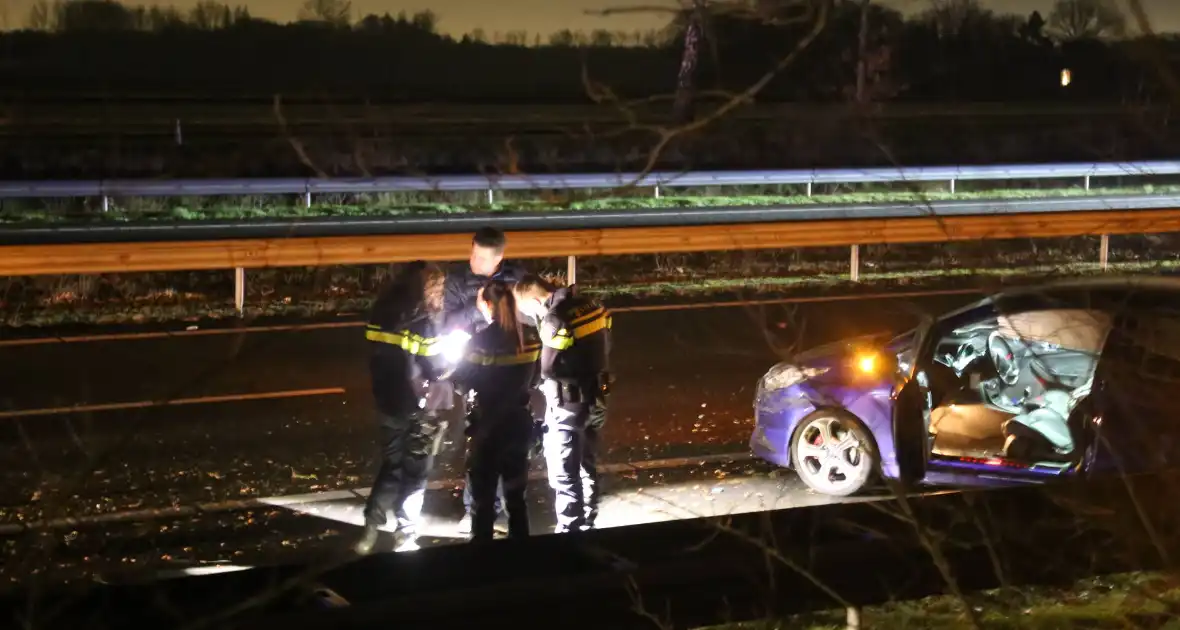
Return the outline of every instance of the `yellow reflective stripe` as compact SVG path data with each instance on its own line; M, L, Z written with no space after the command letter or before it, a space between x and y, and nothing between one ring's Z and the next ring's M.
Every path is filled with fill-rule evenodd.
M610 329L612 324L612 317L608 314L602 314L593 320L575 328L573 332L573 338L583 338L601 330Z
M564 350L573 346L573 338L565 328L561 328L550 335L543 335L542 343L547 346L559 350Z
M603 307L598 307L590 313L572 320L569 325L573 332L564 327L551 334L546 335L543 329L542 334L542 342L547 346L559 350L566 350L572 347L575 339L583 338L602 330L608 330L612 328L612 315Z
M580 316L570 321L569 324L572 327L576 327L580 324L595 318L601 315L605 312L605 307L599 306L590 312Z
M535 362L539 360L541 350L526 351L513 355L497 357L497 365L521 365Z
M503 365L521 365L535 362L539 359L540 353L539 347L535 344L527 347L520 353L497 355L490 355L480 352L472 352L467 355L466 360L471 363L482 366Z
M440 351L436 344L438 337L424 337L405 330L397 333L386 332L375 326L369 325L366 331L366 340L397 346L410 353L422 356L436 356Z

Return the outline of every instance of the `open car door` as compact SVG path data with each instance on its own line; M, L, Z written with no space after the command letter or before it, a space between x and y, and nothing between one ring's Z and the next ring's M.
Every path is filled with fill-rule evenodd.
M899 383L893 394L894 401L892 425L899 480L903 485L911 486L923 481L926 477L928 456L930 451L928 435L928 414L926 410L925 398L926 394L912 375Z
M926 478L928 458L930 453L928 399L930 394L924 370L924 357L930 356L926 345L933 323L929 323L915 330L908 349L889 348L898 352L898 381L892 393L893 403L892 429L898 479L904 486L914 486Z

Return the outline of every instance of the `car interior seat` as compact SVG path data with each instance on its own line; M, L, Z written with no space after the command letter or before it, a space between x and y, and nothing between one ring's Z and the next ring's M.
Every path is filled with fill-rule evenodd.
M1026 411L1006 421L1001 429L1005 437L1004 456L1019 459L1048 459L1055 460L1071 458L1074 453L1076 438L1082 428L1071 424L1074 409L1089 395L1093 380L1092 375L1086 382L1071 391L1057 388L1050 389L1026 403Z

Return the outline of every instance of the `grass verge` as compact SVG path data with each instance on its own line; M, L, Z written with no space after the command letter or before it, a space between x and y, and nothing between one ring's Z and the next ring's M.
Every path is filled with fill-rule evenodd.
M705 194L701 196L643 197L608 197L588 199L509 199L488 204L475 203L425 201L422 194L351 196L343 203L323 202L306 207L291 200L271 197L218 199L200 198L174 200L162 198L127 200L102 213L77 203L32 205L10 202L0 204L0 223L91 223L96 224L145 221L172 222L204 220L297 219L341 217L387 217L458 214L478 212L491 213L678 208L838 205L881 203L921 204L934 201L957 200L1010 200L1038 198L1180 193L1180 186L1142 186L1138 187L1091 189L1076 188L983 190L952 193L948 191L860 191L809 196L802 194L753 194L721 196Z
M990 629L1073 629L1180 628L1180 580L1171 574L1133 573L1086 579L1066 588L1028 588L989 591L968 596L985 626ZM916 628L935 630L955 630L972 627L962 613L960 603L951 597L941 596L868 608L862 612L861 627L885 630ZM816 630L842 630L847 627L843 610L801 616L790 619L715 626L708 630L767 630L785 628Z
M610 304L665 303L781 297L804 297L883 292L893 290L932 290L980 287L990 291L1007 285L1104 274L1096 263L1066 263L1059 265L1050 265L874 272L861 273L859 282L851 282L847 274L823 273L804 276L763 276L728 278L709 278L585 286L582 290ZM207 325L236 320L239 315L228 299L196 294L162 303L154 298L113 302L66 303L32 310L9 310L0 325L12 329L39 329L63 327L159 324L173 322ZM247 303L244 314L245 319L280 320L309 320L363 317L373 303L373 294L342 294L334 296L329 292L316 298L256 300ZM1168 273L1180 268L1180 259L1156 262L1123 262L1110 264L1108 273Z
M776 292L794 289L845 288L878 286L893 288L899 286L919 287L941 281L1024 278L1041 279L1094 275L1103 272L1098 263L1075 263L1056 265L1043 265L1017 268L1005 267L992 268L916 270L861 273L859 282L853 283L846 274L829 274L809 276L746 278L704 279L690 283L664 282L641 283L602 287L590 287L584 291L608 299L621 296L658 297L673 295L694 295L733 291ZM1107 268L1111 271L1125 273L1164 272L1180 269L1180 261L1111 263Z

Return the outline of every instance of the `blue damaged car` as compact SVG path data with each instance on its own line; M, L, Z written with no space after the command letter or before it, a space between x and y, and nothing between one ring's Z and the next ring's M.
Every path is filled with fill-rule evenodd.
M1006 291L926 322L901 335L858 337L811 349L771 368L757 383L752 451L760 458L795 470L805 484L821 494L844 496L859 492L879 477L912 484L965 486L1039 483L1063 476L1152 470L1180 464L1180 370L1180 278L1128 277L1073 281Z

